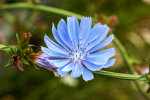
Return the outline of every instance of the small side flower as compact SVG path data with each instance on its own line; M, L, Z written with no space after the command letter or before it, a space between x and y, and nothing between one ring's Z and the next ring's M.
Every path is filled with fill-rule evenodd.
M56 72L57 70L57 68L52 66L48 61L52 59L53 59L53 58L46 55L41 51L37 53L36 54L29 57L28 58L29 60L40 67L42 67L48 69L50 71L52 71ZM35 68L37 69L36 65Z

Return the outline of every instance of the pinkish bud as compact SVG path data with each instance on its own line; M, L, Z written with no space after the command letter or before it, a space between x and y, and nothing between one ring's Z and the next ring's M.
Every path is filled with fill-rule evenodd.
M22 40L25 41L29 41L29 40L32 36L30 32L26 33L25 32L22 36Z
M147 74L149 72L149 68L147 67L138 67L140 66L136 67L136 70L138 74Z
M119 24L119 22L117 16L113 15L109 17L107 21L108 25L115 26Z

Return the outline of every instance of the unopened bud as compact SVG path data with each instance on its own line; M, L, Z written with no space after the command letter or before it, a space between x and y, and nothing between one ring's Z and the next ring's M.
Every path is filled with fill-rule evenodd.
M138 67L140 66L136 67L136 70L138 74L147 74L149 72L149 68L147 67Z
M52 64L48 61L51 60L55 59L46 55L41 51L37 53L36 54L29 57L28 58L30 61L36 64L41 67L48 69L48 70L56 72L57 70L57 68L55 66L51 65Z
M98 22L102 23L103 25L104 23L104 14L103 13L99 13L98 16Z
M26 48L26 51L29 52L31 51L31 48Z
M29 41L29 40L32 36L30 32L26 33L25 32L22 36L22 40L25 41Z
M115 26L119 24L119 22L117 16L113 15L109 17L107 23L109 24L107 25Z

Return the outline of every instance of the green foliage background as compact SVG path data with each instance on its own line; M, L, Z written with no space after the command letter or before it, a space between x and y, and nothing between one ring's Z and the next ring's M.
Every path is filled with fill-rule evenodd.
M9 57L8 55L3 52L0 52L1 57L0 60L0 100L135 100L144 100L137 90L132 81L114 79L97 76L95 74L95 79L88 82L83 81L82 78L75 79L63 78L54 77L54 74L41 67L39 71L35 70L33 66L24 66L25 70L23 73L16 68L8 67L4 69L4 65ZM145 62L145 58L149 59L150 42L149 44L142 35L146 33L142 30L148 30L150 37L150 3L144 1L147 0L34 0L38 3L42 5L52 6L81 14L81 15L88 16L96 17L100 13L104 13L104 15L108 17L112 15L116 15L119 21L119 25L113 27L113 32L119 39L124 45L127 50L133 61L135 66L146 66L149 64ZM58 21L62 18L66 20L66 17L57 14L28 9L15 9L11 10L0 10L0 43L10 45L16 43L15 33L22 34L20 33L31 32L33 36L31 39L30 43L35 45L37 47L34 47L35 51L39 51L41 45L45 45L43 41L44 34L47 33L53 39L51 28L53 21L57 25ZM107 69L113 71L117 72L128 73L127 69L118 51L116 55L117 60L116 65L112 67ZM30 2L30 0L1 0L0 3L3 4L22 2ZM145 92L147 87L145 85Z

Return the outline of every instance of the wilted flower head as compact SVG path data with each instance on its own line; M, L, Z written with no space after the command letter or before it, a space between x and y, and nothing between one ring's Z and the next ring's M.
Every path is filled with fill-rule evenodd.
M54 42L46 35L45 34L44 40L48 48L43 47L41 48L44 54L47 55L47 59L49 57L53 57L56 59L48 59L47 62L48 62L59 69L57 69L59 75L63 77L66 76L71 70L71 77L74 78L80 77L82 74L83 79L86 81L90 80L94 78L92 72L89 71L89 70L93 71L97 71L103 68L106 68L113 65L115 61L115 59L108 59L114 56L115 52L114 48L110 48L105 50L98 51L113 41L114 35L110 35L107 39L106 37L109 31L109 27L107 25L103 25L100 23L98 23L92 27L92 19L87 17L83 17L81 20L80 25L76 17L72 16L73 17L67 17L67 25L66 22L62 19L60 20L56 31L56 29L53 23L52 30L55 40L60 44L58 44ZM42 61L41 63L45 62L45 60L40 60Z
M19 55L12 55L11 58L13 62L13 66L12 64L13 67L17 66L18 67L20 71L24 71L23 66L21 59L21 56Z

